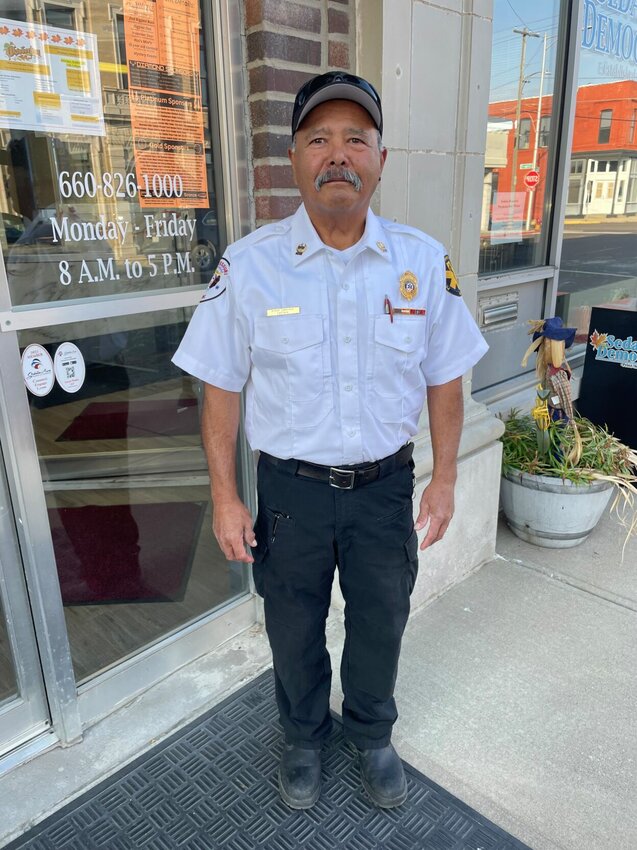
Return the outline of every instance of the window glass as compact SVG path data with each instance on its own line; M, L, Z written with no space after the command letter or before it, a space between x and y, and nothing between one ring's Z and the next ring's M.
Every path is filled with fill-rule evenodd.
M62 27L70 29L75 29L75 13L72 6L60 6L48 3L44 3L44 12L46 23L54 27Z
M610 140L610 134L612 119L612 110L602 110L600 114L598 141L599 144L607 144Z
M196 0L98 2L40 3L0 0L0 51L5 58L0 69L0 235L11 302L15 306L204 284L210 279L224 234L219 231L213 170L213 146L207 104L207 66L211 66L201 28L201 10Z
M585 342L588 334L591 308L595 306L637 309L637 141L635 130L637 115L637 52L628 50L629 42L637 46L637 20L633 8L621 10L630 4L610 4L586 0L582 30L571 160L557 301L557 310L568 325L577 328L577 341Z
M546 183L554 148L550 135L551 119L555 112L554 96L554 73L560 14L560 0L539 0L529 12L529 5L515 0L494 0L493 19L493 45L481 228L480 273L486 275L544 263L550 197L546 194Z
M530 144L531 126L531 122L529 118L523 118L520 120L519 143L519 150L527 150Z
M248 570L225 559L213 537L207 468L200 436L201 383L174 366L170 360L192 313L188 308L33 329L19 333L35 438L46 495L47 509L74 667L79 682L248 592ZM57 379L43 387L51 362Z
M5 619L2 607L2 601L0 597L0 711L2 708L3 704L16 697L18 693L12 651L5 623Z
M52 539L76 677L81 682L248 592L248 571L224 558L212 535L208 477L200 435L201 384L170 363L192 312L181 308L114 317L124 294L200 284L211 277L220 243L213 175L213 146L208 111L206 68L215 67L201 30L202 6L195 0L153 0L22 2L0 0L0 119L0 236L12 305L60 302L59 323L22 331L18 336ZM99 297L104 309L100 319L68 321L69 299Z
M125 30L124 15L117 12L114 16L114 22L117 56L118 63L122 66L119 69L122 88L127 89L128 85Z

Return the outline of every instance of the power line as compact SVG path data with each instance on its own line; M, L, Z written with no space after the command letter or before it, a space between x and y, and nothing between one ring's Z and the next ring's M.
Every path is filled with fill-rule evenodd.
M549 16L542 18L534 19L529 22L535 25L536 29L542 29L541 25L544 21L557 21L550 26L544 29L556 29L559 25L559 21L556 20L555 16ZM509 26L493 31L493 35L496 36L502 33L508 33L511 31Z
M511 3L510 0L506 0L509 7L513 12L520 22L524 27L528 27L527 26L526 22L522 19L518 13L514 8Z

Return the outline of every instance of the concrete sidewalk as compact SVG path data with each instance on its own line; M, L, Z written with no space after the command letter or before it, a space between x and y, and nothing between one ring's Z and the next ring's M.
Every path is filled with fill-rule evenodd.
M540 549L515 538L502 522L497 541L498 557L414 616L405 638L397 697L402 714L394 737L404 759L536 850L636 850L637 834L637 539L627 544L624 562L620 563L624 532L608 514L586 543L569 550Z
M497 544L498 557L413 615L406 632L396 696L401 714L393 738L401 755L422 772L536 850L636 850L637 839L637 540L628 545L623 565L620 561L623 532L608 515L585 544L570 550L538 549L517 539L501 524ZM0 779L0 847L140 754L190 719L199 715L268 666L271 660L263 631L257 627L183 668L90 729L81 745L66 750L54 749ZM328 632L335 671L342 647L342 617L335 611ZM332 706L339 712L341 698L335 676Z

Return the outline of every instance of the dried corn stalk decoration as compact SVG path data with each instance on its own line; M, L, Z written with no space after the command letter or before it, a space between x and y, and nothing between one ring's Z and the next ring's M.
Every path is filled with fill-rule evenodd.
M576 328L565 328L560 317L554 317L544 320L530 320L529 334L533 336L533 341L525 353L521 365L525 367L531 354L536 351L536 373L540 382L537 388L537 401L531 412L536 423L538 449L543 456L551 450L547 432L549 421L561 421L573 431L573 446L566 460L574 464L578 464L582 449L581 440L574 418L574 411L570 383L572 373L564 352L573 344Z

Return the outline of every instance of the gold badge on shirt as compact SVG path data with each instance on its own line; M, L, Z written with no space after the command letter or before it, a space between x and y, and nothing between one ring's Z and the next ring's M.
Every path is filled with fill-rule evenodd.
M402 297L409 301L418 295L418 281L416 275L410 271L406 271L399 277L400 287L400 293Z
M303 255L307 248L307 244L305 243L301 243L297 245L295 253L297 256Z

